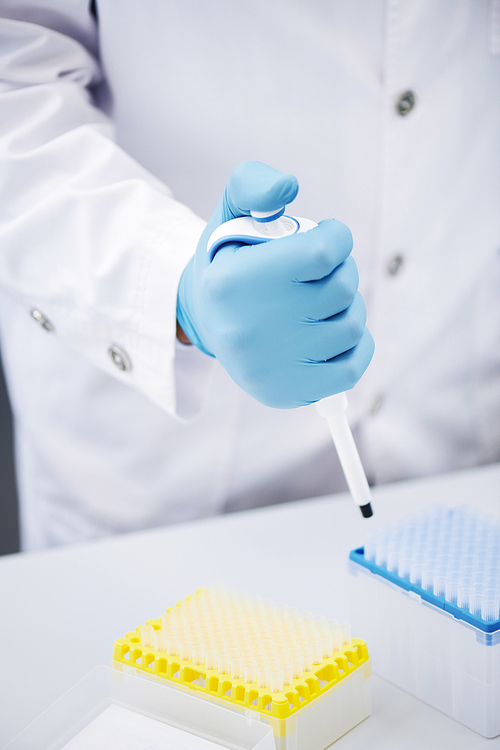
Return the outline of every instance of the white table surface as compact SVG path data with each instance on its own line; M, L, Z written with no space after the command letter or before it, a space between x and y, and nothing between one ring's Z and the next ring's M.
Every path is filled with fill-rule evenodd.
M437 477L379 487L374 490L374 518L365 521L347 495L296 502L50 550L0 558L0 748L92 668L110 662L114 640L196 590L217 580L320 614L349 622L349 577L347 569L348 551L362 544L368 529L440 501L449 505L468 503L500 516L500 464ZM336 750L417 750L439 748L474 750L500 748L500 737L489 741L374 675L372 716L335 744Z

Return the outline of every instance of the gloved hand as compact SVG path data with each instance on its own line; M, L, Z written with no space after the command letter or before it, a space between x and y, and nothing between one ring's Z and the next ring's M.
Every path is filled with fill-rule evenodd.
M312 403L332 394L352 388L368 366L374 350L373 339L365 326L366 311L362 296L357 292L358 280L357 266L351 256L352 238L349 229L339 221L327 220L308 232L280 238L258 245L225 244L221 247L210 263L206 245L211 234L222 222L257 211L276 210L292 201L299 190L296 179L259 162L244 162L234 170L214 213L201 237L195 254L184 270L178 289L177 319L187 337L203 351L217 358L233 380L249 394L265 405L280 408L291 408Z

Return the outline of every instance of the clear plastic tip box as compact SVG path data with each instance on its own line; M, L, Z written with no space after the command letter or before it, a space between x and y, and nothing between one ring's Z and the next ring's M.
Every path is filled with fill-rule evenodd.
M351 611L351 623L367 637L376 673L485 737L491 738L500 735L500 525L498 521L467 509L432 508L431 510L382 529L350 554L350 571L353 575Z
M232 589L215 586L197 592L168 610L159 618L151 620L114 643L113 666L119 669L132 668L150 677L258 720L272 727L277 750L322 750L370 715L371 707L369 687L370 661L364 640L351 639L349 626L297 611L285 605L258 599Z

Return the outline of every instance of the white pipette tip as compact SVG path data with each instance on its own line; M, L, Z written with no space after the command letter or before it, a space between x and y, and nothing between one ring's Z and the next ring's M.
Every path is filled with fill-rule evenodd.
M368 518L372 516L373 516L373 510L371 506L371 502L366 504L362 506L359 506L362 514L364 518Z
M340 393L323 399L316 404L317 412L327 419L333 439L346 480L353 500L359 507L364 518L370 518L373 514L371 503L371 492L366 477L345 413L348 404L346 394Z
M369 502L362 506L359 506L362 514L364 518L369 518L373 516L373 510L371 504L371 502Z

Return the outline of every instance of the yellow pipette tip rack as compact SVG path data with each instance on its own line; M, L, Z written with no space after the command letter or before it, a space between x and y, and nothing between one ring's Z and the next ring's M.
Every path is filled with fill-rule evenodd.
M316 724L320 723L308 738L302 734L302 741L292 747L322 750L370 714L370 696L367 681L371 671L367 645L362 639L351 638L349 625L298 611L284 604L261 599L229 587L216 584L198 591L165 611L161 617L150 620L114 643L113 664L118 669L129 667L153 678L223 704L229 708L256 713L273 727L277 747L287 749L287 738L308 723L315 705Z

